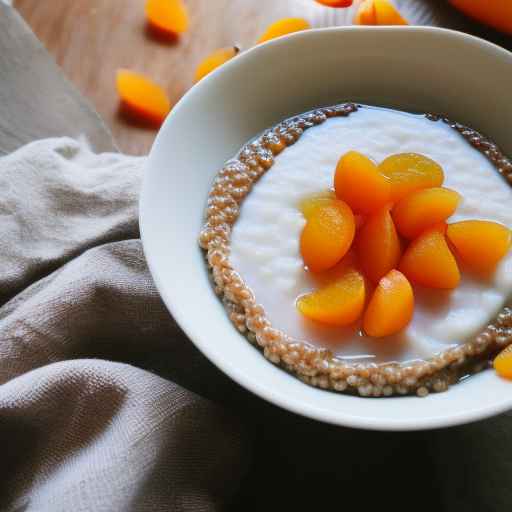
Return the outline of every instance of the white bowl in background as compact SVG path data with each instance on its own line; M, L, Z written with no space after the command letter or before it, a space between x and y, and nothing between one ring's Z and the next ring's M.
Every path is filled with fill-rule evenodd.
M214 176L222 166L246 141L285 118L318 107L345 101L354 101L422 112L441 112L488 135L500 145L506 154L512 155L512 54L490 43L459 32L427 27L339 27L306 31L279 38L245 52L212 73L191 89L174 108L158 134L149 158L140 203L141 234L148 264L162 298L176 320L195 345L216 365L238 383L266 400L302 415L339 425L382 430L414 430L455 425L487 417L512 408L512 383L500 379L491 371L486 371L452 387L449 391L425 397L363 398L328 392L308 386L270 363L234 329L212 289L197 238L202 224L206 198Z

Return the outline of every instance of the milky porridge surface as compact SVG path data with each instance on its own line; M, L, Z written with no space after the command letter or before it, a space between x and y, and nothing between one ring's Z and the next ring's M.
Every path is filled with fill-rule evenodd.
M503 306L512 289L512 255L508 255L500 264L495 274L487 281L473 277L461 266L462 279L459 287L453 291L429 290L414 286L416 303L413 320L404 331L388 338L375 340L362 334L357 325L345 328L323 326L302 317L294 307L297 297L314 289L315 284L304 268L299 249L300 234L306 222L298 206L302 198L331 188L336 164L341 155L350 150L356 150L379 162L393 153L416 152L432 158L442 166L445 174L444 186L457 190L464 198L450 222L467 219L488 219L512 226L512 189L497 173L493 165L454 130L442 122L432 122L424 117L376 108L362 108L349 116L330 118L320 125L306 130L299 140L276 157L273 166L259 181L243 202L240 216L233 228L230 257L232 264L255 294L257 302L263 306L272 325L296 339L331 349L336 355L346 358L371 358L375 361L425 359L478 333Z

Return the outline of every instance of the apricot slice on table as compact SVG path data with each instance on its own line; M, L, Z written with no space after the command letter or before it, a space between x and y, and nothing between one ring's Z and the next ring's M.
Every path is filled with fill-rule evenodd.
M317 290L298 298L296 305L299 311L307 318L326 324L334 326L345 326L350 324L359 318L363 310L365 301L365 283L363 275L353 267L349 266L331 283Z
M367 277L371 280L376 283L392 269L397 267L400 260L401 252L401 244L388 207L386 207L367 218L367 220L358 233L356 240L358 259L362 269Z
M388 157L380 163L379 170L391 180L392 197L393 201L397 201L417 190L425 188L440 187L444 180L444 173L440 165L431 159L423 155L414 153L402 153Z
M449 241L453 244L460 259L470 267L481 272L488 272L493 270L498 262L505 256L509 249L511 244L511 233L510 229L499 223L481 220L469 220L455 223L448 225L447 234Z
M116 83L117 89L123 107L131 114L142 120L155 124L161 124L169 112L171 107L170 101L165 91L146 76L126 69L121 69L117 71Z
M403 255L399 265L399 269L410 281L427 287L445 289L452 289L457 287L460 281L460 274L456 260L447 243L444 232L445 230L445 224L431 228L426 231L417 238L411 242Z
M316 2L320 4L328 7L339 8L349 7L353 4L353 0L315 0Z
M503 351L498 354L494 360L493 365L495 369L499 376L509 379L512 379L512 345L508 345Z
M260 37L256 43L261 43L287 34L304 30L311 28L310 24L304 18L285 18L275 22L268 26L264 33Z
M239 48L235 46L230 46L232 47L227 47L218 49L213 52L209 55L202 61L200 63L196 69L195 76L195 80L196 82L200 80L205 76L218 67L231 59L236 56L239 52Z
M150 25L158 30L171 34L179 34L184 32L188 29L189 23L188 11L182 0L147 0L145 7L146 16Z
M456 192L450 189L439 187L435 187L417 191L401 199L394 207L392 211L393 219L399 233L403 236L410 239L417 237L428 228L446 220L454 213L460 201L460 195Z
M364 0L359 6L354 19L354 23L360 25L376 25L376 18L375 5L373 0Z
M369 302L363 318L363 329L369 336L378 337L388 336L397 333L406 327L410 322L412 318L414 309L414 296L412 287L407 278L400 272L393 269L381 279Z
M403 18L396 6L392 2L391 0L374 0L375 17L377 25L408 25L407 20Z
M354 238L355 230L354 216L349 206L342 201L334 200L331 203L317 208L308 219L301 235L300 244L301 253L305 264L312 272L318 272L326 270L336 265L348 251Z
M379 210L389 202L391 198L391 187L389 179L380 172L376 164L366 156L356 151L349 151L340 158L337 165L334 180L334 184L336 196L347 203L355 212L368 214Z

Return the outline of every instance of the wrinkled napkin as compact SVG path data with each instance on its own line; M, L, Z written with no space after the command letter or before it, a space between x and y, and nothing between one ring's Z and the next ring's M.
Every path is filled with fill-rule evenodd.
M0 511L123 511L216 510L234 493L247 462L247 437L240 422L221 408L172 382L135 366L93 358L103 357L137 361L166 349L166 357L180 359L180 365L193 364L180 344L187 343L158 298L144 261L138 233L137 200L144 159L111 153L94 155L85 143L64 137L34 142L0 159L0 436Z

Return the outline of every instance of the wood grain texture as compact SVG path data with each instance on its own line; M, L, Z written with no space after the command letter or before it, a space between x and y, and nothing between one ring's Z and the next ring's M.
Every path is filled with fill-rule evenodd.
M191 29L178 40L172 43L155 39L146 29L144 15L144 0L16 0L15 5L70 79L95 106L112 131L120 149L131 154L146 154L155 136L156 131L131 124L119 116L117 95L115 89L115 72L117 68L125 67L146 73L167 89L174 103L192 86L195 67L202 58L216 48L237 43L243 48L250 48L268 23L285 16L302 16L310 20L314 26L342 25L350 23L355 9L331 9L318 5L312 0L185 0L191 16ZM469 22L440 0L396 0L404 14L415 24L437 24L475 32L506 44L506 40Z

